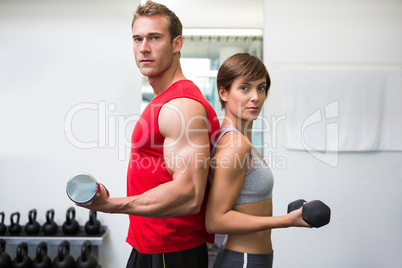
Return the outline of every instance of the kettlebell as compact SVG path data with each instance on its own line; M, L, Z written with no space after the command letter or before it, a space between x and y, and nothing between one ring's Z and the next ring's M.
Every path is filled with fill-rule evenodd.
M99 235L101 231L101 224L99 220L97 220L97 212L92 210L90 210L89 215L89 219L85 225L85 232L89 235Z
M39 233L40 231L40 224L36 221L37 211L36 209L33 209L29 211L28 216L29 221L25 226L25 233L29 235L35 235Z
M60 244L58 248L58 254L56 258L54 259L53 263L53 267L56 268L75 268L76 263L73 257L69 254L70 250L70 245L68 241L64 240Z
M79 231L79 225L77 221L75 219L75 211L74 207L70 207L67 211L66 216L66 221L63 223L62 228L64 234L69 235L74 235L78 233Z
M14 213L12 213L10 217L11 225L9 226L9 230L10 234L14 235L18 235L20 233L21 229L21 227L19 223L20 215L19 211Z
M76 263L76 267L79 268L97 268L98 266L97 260L95 258L91 253L92 249L92 245L90 241L88 240L84 242L81 249L81 256L79 256Z
M46 222L43 224L42 229L43 233L46 235L53 235L57 233L58 226L57 225L54 221L54 211L55 210L51 209L46 212Z
M17 247L17 253L15 259L13 260L13 264L15 268L31 268L32 261L28 255L28 246L26 242L21 242Z
M4 219L5 215L4 212L0 212L0 218L1 216L0 223L0 235L5 234L7 230L7 228L5 224L4 223Z
M10 256L6 253L5 248L6 243L5 240L1 239L0 240L0 267L3 268L12 268L12 261Z
M42 242L38 244L36 252L36 256L33 261L32 264L32 268L52 268L52 262L49 256L47 256L47 244L44 242Z

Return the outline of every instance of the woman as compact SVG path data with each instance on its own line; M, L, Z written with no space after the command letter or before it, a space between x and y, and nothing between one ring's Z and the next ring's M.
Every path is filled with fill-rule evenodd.
M261 112L262 106L267 96L270 85L270 78L265 66L258 58L247 53L238 53L226 59L218 71L217 86L221 104L226 113L221 126L220 133L211 151L210 174L211 187L206 214L206 227L210 233L227 234L226 238L215 259L214 266L218 268L233 267L272 267L273 253L271 238L271 228L284 228L292 226L309 227L302 219L301 208L286 215L272 217L272 199L273 177L269 167L255 149L252 143L252 128L253 122Z

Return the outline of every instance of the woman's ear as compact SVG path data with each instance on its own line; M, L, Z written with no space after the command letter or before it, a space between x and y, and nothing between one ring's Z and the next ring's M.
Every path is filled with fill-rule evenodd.
M183 40L182 36L178 36L172 40L173 46L173 53L179 53L181 51L183 44Z
M227 92L224 87L220 86L218 92L221 99L225 102L227 101Z

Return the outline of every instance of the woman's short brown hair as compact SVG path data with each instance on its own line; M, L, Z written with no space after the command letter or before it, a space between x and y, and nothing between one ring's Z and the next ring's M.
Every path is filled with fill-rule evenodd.
M132 28L135 22L139 17L143 16L147 16L149 17L154 15L158 15L165 16L168 22L168 27L171 39L171 41L178 36L182 36L182 24L181 22L174 12L169 9L164 5L148 0L145 4L139 5L135 13L132 21L131 28Z
M269 74L263 62L257 57L248 53L238 53L228 58L223 62L218 71L217 78L217 86L218 92L221 87L228 91L229 91L234 80L239 77L244 77L246 80L253 81L263 78L267 79L266 80L267 86L265 92L267 96L271 83ZM222 109L225 109L225 104L219 95L219 100L221 104Z

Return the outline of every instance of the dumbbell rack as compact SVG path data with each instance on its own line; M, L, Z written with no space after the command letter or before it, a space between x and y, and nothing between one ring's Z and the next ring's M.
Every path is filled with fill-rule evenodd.
M79 234L72 236L68 236L64 234L59 226L58 232L54 235L45 235L41 233L37 235L27 235L23 232L19 235L12 235L8 233L4 235L0 236L0 238L6 241L6 252L13 259L15 258L17 245L25 241L28 245L28 256L33 260L36 255L36 247L41 242L45 242L48 247L48 255L53 261L58 253L58 247L62 241L67 240L70 244L70 253L76 261L81 254L81 248L84 242L88 240L92 243L92 255L97 259L99 268L103 268L99 261L99 255L100 247L103 243L103 241L109 232L107 226L102 226L102 232L98 235L87 235L84 230L84 226L80 226Z

